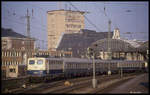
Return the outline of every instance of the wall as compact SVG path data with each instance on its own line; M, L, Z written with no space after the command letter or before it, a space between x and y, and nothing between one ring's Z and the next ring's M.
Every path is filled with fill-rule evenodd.
M84 18L83 13L79 12L71 11L58 10L54 11L49 11L47 14L47 24L48 40L48 49L51 50L56 50L57 46L61 36L62 36L63 33L76 33L80 31L80 29L84 29Z

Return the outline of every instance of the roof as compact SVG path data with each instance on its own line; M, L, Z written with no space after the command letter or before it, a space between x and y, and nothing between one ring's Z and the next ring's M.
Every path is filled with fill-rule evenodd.
M28 38L25 36L15 32L11 29L7 29L3 28L1 29L2 31L2 36L0 37L10 37L23 38Z
M85 29L83 29L79 32L81 33L66 34L63 35L62 40L61 40L59 45L58 46L57 50L62 50L67 51L71 50L73 53L71 54L75 57L78 57L82 55L85 55L85 53L87 50L87 49L91 44L92 43L98 40L103 39L108 37L108 32L98 32L91 30ZM113 33L114 32L109 33L111 34L111 38L113 34Z
M140 44L142 45L138 47L138 50L141 52L145 51L145 53L148 49L149 51L149 41L144 42L143 44Z
M125 41L118 39L110 39L109 42L111 44L109 44L111 51L116 52L120 51L120 52L124 51L122 52L129 52L137 50L129 43ZM97 51L108 51L108 39L104 38L106 39L102 39L97 41L93 43L92 44L90 47Z
M84 58L77 58L74 57L70 58L47 58L45 59L51 60L64 61L65 63L69 63L70 64L75 63L79 64L82 63L80 64L89 63L93 63L93 60L92 59ZM107 60L95 59L95 63L109 63L107 62L112 63L119 63L117 62L122 63L131 63L135 62L136 63L143 62L145 61L135 60L137 61L131 60L122 60L124 61L120 60ZM41 57L40 57L38 58L43 58Z
M124 41L128 43L130 43L134 48L135 46L135 48L140 46L140 43L137 42L133 40L121 39L119 39Z

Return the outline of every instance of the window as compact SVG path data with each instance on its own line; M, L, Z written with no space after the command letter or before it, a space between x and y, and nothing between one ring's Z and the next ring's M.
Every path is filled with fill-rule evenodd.
M16 56L18 56L18 52L16 52Z
M33 60L29 60L29 64L32 65L36 62Z
M21 52L20 51L18 55L21 56Z
M9 56L9 50L7 53L7 56Z
M7 57L7 53L6 51L6 55Z
M6 56L6 52L4 52L4 56Z
M7 66L6 60L4 63L5 63L5 66Z
M10 52L9 55L12 56L12 52Z
M43 64L43 60L38 60L37 63L39 65Z
M3 55L3 50L2 52L2 57Z

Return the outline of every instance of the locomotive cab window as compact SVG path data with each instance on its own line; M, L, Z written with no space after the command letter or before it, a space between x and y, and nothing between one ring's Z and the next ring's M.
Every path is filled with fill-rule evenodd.
M16 73L16 70L13 68L12 68L8 70L11 71L9 72Z
M32 65L36 62L34 60L30 60L29 63L31 65Z
M37 63L39 65L43 64L43 60L38 60Z

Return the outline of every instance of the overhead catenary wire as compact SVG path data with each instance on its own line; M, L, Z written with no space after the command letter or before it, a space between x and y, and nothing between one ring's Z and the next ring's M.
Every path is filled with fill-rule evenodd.
M85 19L92 25L99 31L103 31L102 30L98 28L95 24L91 23L93 22L91 21L85 16ZM75 4L74 6L71 2L69 2L71 6L77 10L78 12L79 10L76 6L75 8Z
M98 9L98 13L101 13L105 15L104 10L103 12L100 8L96 7L95 3L94 6L97 11Z
M12 22L17 24L27 25L25 23L14 20L7 17L4 17L6 20L12 21ZM40 27L34 26L31 25L31 28L36 27L36 28L33 29L37 29L38 31L40 28L42 31L43 29L41 29ZM43 46L42 44L40 47ZM40 39L37 39L41 41ZM38 30L37 28L39 28ZM22 30L21 30L22 31ZM45 31L45 30L44 31ZM24 31L25 32L25 31ZM42 41L43 41L43 40ZM44 41L45 42L45 41ZM41 43L42 43L42 42ZM45 46L45 45L44 46Z
M11 19L9 17L6 18L6 16L3 18L11 20L11 21L15 22L15 23L27 25L25 23L22 22L19 22L19 20L18 21L15 21ZM39 27L35 26L35 24L32 24L30 26L32 27L32 26L37 28L39 28ZM10 16L13 16L13 13L10 12L8 12ZM40 27L43 28L42 30L44 29L45 32L45 28L43 28L43 27L46 27L46 25L43 25L43 27L40 26ZM18 16L18 14L15 15L16 17L20 18L21 16ZM8 9L5 10L10 11ZM33 26L34 25L34 26Z

